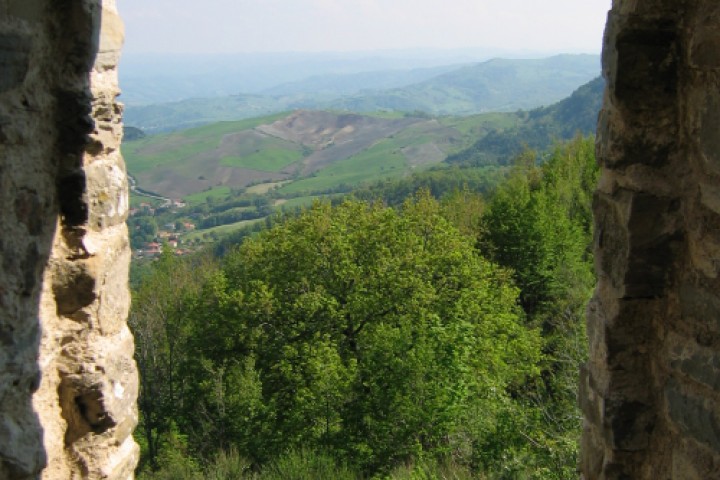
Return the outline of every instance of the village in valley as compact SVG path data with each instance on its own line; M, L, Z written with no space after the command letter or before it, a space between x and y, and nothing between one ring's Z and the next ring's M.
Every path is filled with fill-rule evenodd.
M131 239L132 253L134 259L143 259L154 258L160 255L164 248L171 248L174 253L179 256L191 253L197 249L201 242L191 238L184 238L187 233L195 231L196 225L188 219L172 219L183 215L182 209L187 208L187 203L178 199L163 199L162 203L146 201L142 201L129 210L128 226Z

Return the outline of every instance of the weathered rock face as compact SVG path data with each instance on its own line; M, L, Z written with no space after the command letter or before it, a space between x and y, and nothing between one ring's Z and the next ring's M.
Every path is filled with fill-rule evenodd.
M137 376L133 358L133 341L125 322L129 308L128 280L129 250L125 223L128 200L124 164L119 152L121 107L117 102L117 63L124 34L113 0L0 0L0 225L0 402L0 479L131 479L139 451L130 434L136 423Z
M594 206L596 219L595 248L599 284L589 310L590 362L582 374L580 399L585 417L581 471L586 479L669 479L696 480L720 477L720 4L713 0L615 0L606 29L603 68L608 87L598 129L598 155L603 171Z

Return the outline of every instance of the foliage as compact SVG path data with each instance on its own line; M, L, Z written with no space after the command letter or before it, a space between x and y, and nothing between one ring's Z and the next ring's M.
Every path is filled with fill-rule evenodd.
M127 125L123 125L123 138L125 142L129 141L138 140L146 137L146 133L138 128Z
M140 479L301 478L407 478L574 479L581 419L576 404L578 366L586 357L583 314L592 285L590 196L597 177L592 137L558 145L541 167L535 165L535 152L520 155L508 176L491 195L479 195L473 188L484 183L480 172L477 183L452 183L466 172L483 171L453 169L427 174L441 187L438 201L425 189L397 207L387 207L380 194L370 203L351 199L334 206L324 202L293 215L269 217L264 227L227 253L220 266L208 260L181 261L165 255L139 278L130 321L137 335L137 357L142 376L138 438L144 453ZM403 188L385 188L392 199Z
M558 147L542 167L534 166L535 153L530 152L520 159L509 179L498 190L486 209L482 224L481 248L490 258L514 271L514 278L521 290L520 299L531 325L541 328L545 342L544 349L546 360L541 380L527 387L521 392L527 404L525 434L533 437L534 457L540 459L545 472L541 478L572 478L576 464L581 417L576 405L578 368L587 356L584 323L584 309L594 283L592 271L590 196L596 182L598 169L595 163L593 138L578 139Z
M357 199L371 201L380 199L389 206L400 206L410 197L420 190L428 190L433 197L440 199L459 190L488 195L503 179L507 169L492 167L462 167L454 166L447 168L437 167L399 179L384 180L353 191L352 195Z
M522 381L537 361L537 337L521 326L514 304L517 293L503 272L474 254L466 239L441 217L438 204L426 195L405 205L402 215L390 209L350 201L335 208L320 203L302 215L246 241L199 298L192 315L202 318L202 332L196 332L192 367L205 380L194 384L213 425L190 425L200 446L208 438L237 445L255 461L266 461L283 448L298 446L333 448L336 454L371 472L422 452L439 453L457 447L446 439L464 429L462 414L471 404L488 401L488 393Z
M527 112L519 112L519 125L514 128L497 128L480 138L471 146L448 157L447 162L456 165L487 165L504 164L527 148L531 148L543 151L551 147L556 140L569 141L577 134L588 135L594 132L597 124L597 117L601 107L604 87L604 81L600 76L580 87L569 97L551 106L537 108Z
M143 462L147 462L155 469L160 463L163 452L179 450L178 445L185 444L184 438L177 430L176 421L179 403L182 398L181 386L185 380L179 368L187 354L184 348L188 335L188 323L183 311L186 298L196 292L205 275L210 275L215 267L212 260L205 256L198 256L190 260L182 260L166 250L149 272L145 271L138 281L139 286L133 293L133 301L129 319L129 324L135 336L136 349L135 356L138 365L141 393L138 403L140 414L140 424L137 431L138 441L144 448Z

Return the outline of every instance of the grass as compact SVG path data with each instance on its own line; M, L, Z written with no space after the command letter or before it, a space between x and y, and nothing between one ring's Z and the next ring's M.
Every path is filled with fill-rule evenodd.
M181 133L174 133L153 137L149 137L136 141L123 144L123 155L130 171L134 174L141 173L163 165L182 163L197 155L217 147L218 141L213 138L204 138L194 141L190 141Z
M315 176L299 180L286 185L279 189L279 193L315 192L324 191L344 185L354 186L364 182L372 181L391 176L398 176L407 172L405 156L400 152L401 145L394 139L386 139L351 157L333 164L317 172Z
M214 242L214 240L209 240L203 237L206 235L213 235L220 237L230 234L242 228L261 221L265 221L265 217L257 219L247 220L234 223L201 230L196 230L183 235L182 239L188 241L188 240L204 242Z
M226 134L248 129L251 129L261 125L271 123L286 117L291 113L286 111L281 113L266 116L235 121L224 121L198 127L184 131L185 137L199 137L208 136L221 137Z
M188 180L187 190L207 188L208 182L197 181L219 166L276 173L303 159L303 149L301 145L285 140L248 131L248 129L283 118L287 114L283 113L264 117L205 125L187 130L148 137L124 144L123 149L130 172L142 175L142 181L148 189L166 180L170 167L174 175ZM346 187L351 188L364 183L403 175L411 171L413 162L425 165L422 152L408 153L409 159L403 153L403 149L433 143L445 154L453 153L468 146L491 129L513 127L520 121L515 113L489 113L464 117L441 117L431 121L417 123L382 140L350 158L340 159L308 177L286 182L267 182L249 188L247 192L264 195L277 186L279 194L316 194ZM217 187L207 191L193 193L184 198L192 204L202 203L208 197L217 198L229 195L229 187ZM395 118L402 115L395 112L375 112L374 117ZM231 138L223 137L229 134L239 134ZM430 162L437 159L428 156ZM420 155L418 162L414 155Z
M519 117L514 113L500 112L487 113L462 117L453 116L447 117L441 117L437 119L441 124L456 129L464 135L471 135L473 136L481 134L489 129L503 129L512 128L518 125L519 121Z
M407 116L405 112L393 110L378 110L380 111L361 112L360 114L365 116L384 119L397 119L404 118ZM345 111L337 111L340 113L348 113Z
M291 150L275 147L263 149L248 155L239 157L225 157L220 160L221 165L226 166L273 172L278 172L293 163L303 158L302 152L298 150Z
M220 122L171 133L150 136L137 140L123 143L123 154L130 171L134 173L141 173L163 165L174 164L181 164L202 153L216 149L219 145L224 135L254 128L260 125L271 123L287 116L287 112L279 114L245 120Z
M166 462L158 472L143 471L137 476L138 480L360 480L368 478L328 454L307 450L291 451L262 466L258 471L254 471L250 463L234 450L227 452L220 452L204 468L200 468L197 463L180 455L173 456L171 462ZM486 478L483 474L473 474L469 469L451 462L441 462L426 460L415 464L397 467L387 474L376 475L370 478L377 480L480 480Z
M219 186L211 188L210 190L208 190L189 195L183 198L185 201L192 205L196 205L206 203L208 198L218 199L222 199L230 195L232 191L230 187L224 186Z
M275 182L263 183L247 187L246 192L249 194L256 194L261 195L266 194L274 188L279 187L289 182L287 180L282 182Z

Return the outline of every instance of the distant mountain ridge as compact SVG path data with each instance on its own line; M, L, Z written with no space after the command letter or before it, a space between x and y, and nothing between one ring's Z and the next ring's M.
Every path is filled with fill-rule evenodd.
M217 54L134 54L127 52L123 55L119 71L123 102L130 106L148 105L181 101L191 98L210 98L241 94L261 94L265 91L284 84L292 84L309 78L321 76L339 76L377 72L390 73L456 65L468 65L496 57L527 58L519 53L487 48L483 49L453 49L449 50L417 49L358 52L296 52ZM369 86L363 88L393 88L401 85Z
M465 150L449 156L446 161L451 164L478 165L487 165L507 162L526 148L542 151L551 146L553 142L560 140L568 140L579 133L585 135L595 133L598 115L601 108L605 83L603 77L597 77L576 90L568 97L553 105L519 113L522 117L518 125L509 129L491 131Z
M412 111L416 110L439 115L456 115L482 113L490 111L509 111L532 108L557 102L566 97L574 90L599 74L600 70L599 58L594 55L559 55L543 59L520 60L497 59L457 69L408 87L342 99L332 103L331 107L356 111L391 110Z
M185 128L218 121L248 118L296 109L320 109L341 110L359 113L379 111L424 112L436 115L465 115L493 111L511 111L549 105L567 96L580 85L597 76L601 69L598 55L559 55L544 59L519 60L497 59L444 71L445 67L404 71L355 73L350 75L317 76L275 87L264 94L251 94L202 99L191 99L178 102L144 106L128 106L125 115L126 124L141 128L149 133ZM364 90L358 93L346 94L365 84L369 87L406 82L414 79L419 81L402 87L376 90Z
M312 76L299 81L284 83L262 91L261 95L278 96L306 94L316 92L321 92L332 95L352 95L362 91L400 88L427 80L457 69L463 65L448 65L439 67L395 70L386 70L344 74L329 74Z

